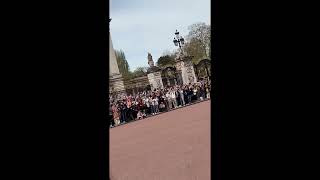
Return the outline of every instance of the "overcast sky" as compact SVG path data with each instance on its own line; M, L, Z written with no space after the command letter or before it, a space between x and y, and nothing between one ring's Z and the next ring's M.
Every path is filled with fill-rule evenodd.
M198 22L205 22L206 24L210 24L210 0L110 0L110 16L112 20L110 24L110 30L114 48L118 50L122 49L125 54L131 70L133 70L137 67L142 66L148 66L147 61L147 52L151 53L155 62L162 55L164 51L171 51L177 48L173 43L174 33L176 29L179 31L181 36L186 36L188 32L188 26Z

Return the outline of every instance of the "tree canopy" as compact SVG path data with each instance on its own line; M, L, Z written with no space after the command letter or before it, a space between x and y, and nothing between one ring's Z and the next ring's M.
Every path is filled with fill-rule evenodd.
M134 71L130 70L130 68L125 56L125 53L121 50L115 50L116 57L119 70L122 75L125 81L126 80L130 80L130 79L146 75L148 67L137 67Z
M173 65L175 64L174 57L175 59L174 55L164 55L160 57L157 62L157 66L162 67L164 67L168 65Z
M147 72L148 67L137 67L132 73L132 78L141 77L139 76L144 76L148 73Z
M188 55L193 56L193 63L197 63L201 60L206 58L211 59L211 26L206 24L202 22L190 25L188 28L189 32L186 36L184 45L182 48L184 53ZM163 55L158 59L157 64L160 67L165 67L169 65L174 65L175 63L174 59L179 50L177 49L172 53L168 51L165 51Z
M121 50L115 50L115 53L116 57L119 70L122 75L125 79L130 78L130 68L125 56L124 52Z
M189 33L186 37L186 42L183 48L184 52L189 55L194 56L193 60L196 62L200 60L200 59L209 58L210 60L211 54L211 26L204 23L196 23L189 26Z

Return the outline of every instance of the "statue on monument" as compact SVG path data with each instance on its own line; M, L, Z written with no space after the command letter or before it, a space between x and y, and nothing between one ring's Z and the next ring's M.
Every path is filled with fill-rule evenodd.
M155 66L151 53L148 53L147 60L148 58L148 66L149 64L150 68L148 68L147 72L149 73L153 72L151 73L156 72L162 69L158 68L160 67Z
M151 68L154 67L154 62L151 54L149 52L148 55L148 63Z

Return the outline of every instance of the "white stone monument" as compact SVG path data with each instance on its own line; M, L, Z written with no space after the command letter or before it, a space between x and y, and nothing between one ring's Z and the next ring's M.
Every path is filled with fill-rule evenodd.
M118 67L118 66L115 53L114 51L110 33L109 31L109 93L115 93L117 94L121 93L125 93L125 89L123 79ZM111 20L112 19L109 19L109 23Z

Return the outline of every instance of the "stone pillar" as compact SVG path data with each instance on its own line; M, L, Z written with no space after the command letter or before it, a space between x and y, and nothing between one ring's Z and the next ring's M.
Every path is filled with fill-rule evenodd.
M193 66L191 57L186 56L176 62L176 66L178 70L181 70L182 80L184 85L186 84L193 83L197 82L197 78L195 74L195 71Z
M157 88L162 89L164 88L161 76L161 72L159 70L158 72L154 72L150 73L147 75L148 77L149 82L151 86L151 89L152 91Z
M120 75L112 75L114 76L109 76L109 91L117 93L125 93L125 89L122 76Z

